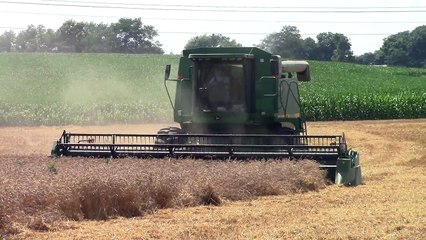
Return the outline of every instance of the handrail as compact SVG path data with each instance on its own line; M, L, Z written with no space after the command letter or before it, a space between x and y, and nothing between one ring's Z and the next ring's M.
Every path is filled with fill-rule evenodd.
M165 79L164 82L164 86L166 90L167 95L168 97L173 110L175 113L175 108L173 104L173 102L170 95L167 85L167 81L179 81L176 79Z

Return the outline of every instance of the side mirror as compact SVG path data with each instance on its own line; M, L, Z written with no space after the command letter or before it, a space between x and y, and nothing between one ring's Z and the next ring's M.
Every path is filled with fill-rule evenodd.
M165 80L168 80L170 76L171 70L171 66L169 63L167 66L166 64L165 73Z
M271 61L271 75L277 77L280 75L279 70L278 61Z
M279 78L281 75L281 67L282 69L281 57L278 55L273 55L271 61L270 59L271 69L271 75L277 78Z

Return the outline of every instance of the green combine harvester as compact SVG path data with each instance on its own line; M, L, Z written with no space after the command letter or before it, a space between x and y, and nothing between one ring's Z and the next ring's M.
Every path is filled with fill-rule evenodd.
M310 159L317 161L321 167L327 169L330 177L338 184L359 185L362 180L358 152L348 149L344 135L308 135L299 92L299 81L310 81L309 63L302 61L282 61L280 57L254 47L252 48L203 48L184 50L180 59L177 79L170 79L171 65L166 66L164 84L171 103L174 115L174 121L180 124L180 128L173 127L160 129L157 134L92 134L63 132L59 140L53 142L52 156L122 157L132 156L161 158L166 157L190 157L216 159ZM174 102L171 98L167 86L168 81L176 82L176 88Z

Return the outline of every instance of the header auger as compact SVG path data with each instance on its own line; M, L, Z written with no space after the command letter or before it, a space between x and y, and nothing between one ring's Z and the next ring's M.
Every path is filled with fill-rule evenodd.
M319 136L307 135L306 123L299 93L299 81L311 81L309 65L306 61L281 61L280 56L271 54L256 48L200 48L183 51L183 55L180 59L177 79L170 79L171 65L166 66L165 75L165 85L173 110L174 121L180 124L180 128L175 127L160 129L157 134L95 134L69 133L64 131L60 139L54 142L52 156L123 157L127 156L144 157L184 157L250 159L258 158L293 159L311 159L317 161L321 167L328 169L329 175L337 184L356 185L361 184L361 170L358 153L354 150L348 149L344 135L338 136ZM176 83L175 100L171 100L167 85L168 80Z

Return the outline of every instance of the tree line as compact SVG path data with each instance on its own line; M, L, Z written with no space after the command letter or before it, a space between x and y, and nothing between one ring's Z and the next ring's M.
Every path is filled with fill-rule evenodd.
M373 53L365 53L357 57L357 62L363 64L381 64L416 67L426 67L426 25L416 27L413 31L406 31L391 35L384 40L381 48Z
M146 53L163 54L164 52L159 42L154 40L158 33L153 26L143 24L140 18L121 18L117 22L109 24L88 22L77 22L73 20L69 20L63 23L61 27L57 30L47 29L42 25L35 26L31 25L17 34L12 31L7 31L0 35L0 52L75 52L80 53L84 52L91 53Z
M109 24L88 22L77 22L73 20L67 20L58 30L47 29L42 25L35 26L31 25L17 34L13 31L5 31L0 37L0 52L59 52L116 53L144 53L163 54L162 44L154 40L158 33L154 26L143 24L141 18L121 18L117 22ZM343 34L328 32L319 33L315 39L310 37L303 39L297 27L286 25L280 31L267 35L258 46L263 49L288 59L298 59L351 62L365 64L410 66L421 67L426 66L426 25L420 26L413 30L398 33L385 38L380 49L374 52L365 53L359 56L354 56L349 38ZM191 38L184 47L186 49L200 47L238 47L243 46L235 40L220 34L207 34Z

